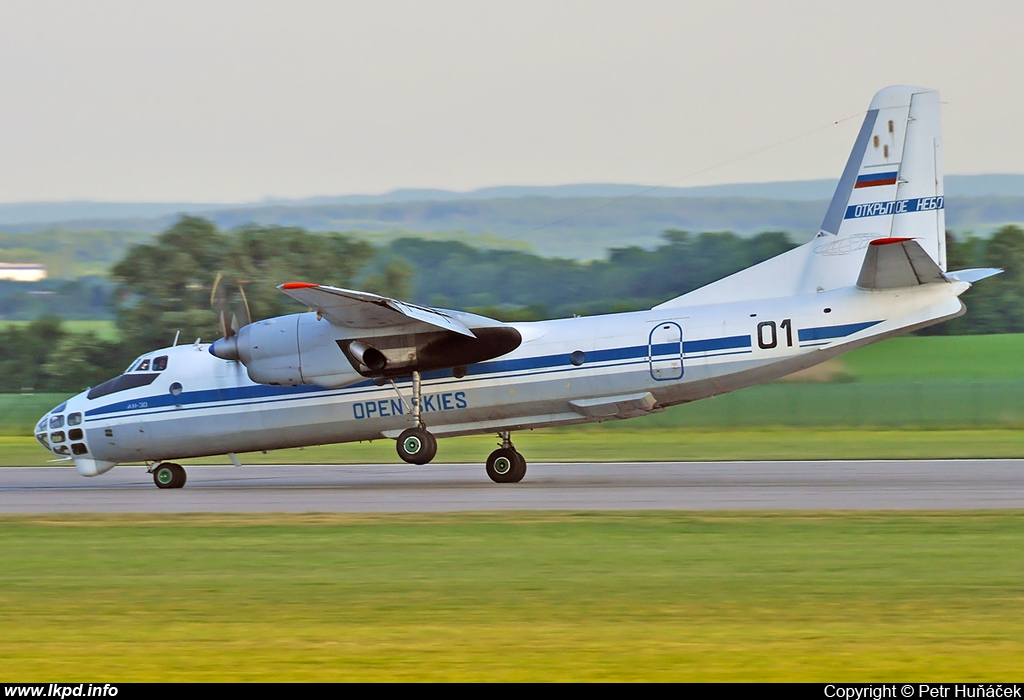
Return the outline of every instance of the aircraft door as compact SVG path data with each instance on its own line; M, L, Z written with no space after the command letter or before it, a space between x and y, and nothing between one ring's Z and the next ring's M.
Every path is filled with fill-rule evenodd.
M652 378L659 381L676 380L682 378L684 372L683 361L683 351L682 328L677 322L661 322L650 331L648 342L648 358Z

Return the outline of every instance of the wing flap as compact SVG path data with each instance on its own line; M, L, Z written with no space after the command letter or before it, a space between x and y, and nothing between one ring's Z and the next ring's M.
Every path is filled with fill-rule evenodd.
M477 337L464 323L443 312L370 293L308 283L289 283L278 286L281 291L319 313L330 322L339 326L356 329L370 329L394 326L401 326L414 332L420 324L427 326L424 330L444 329L471 338Z

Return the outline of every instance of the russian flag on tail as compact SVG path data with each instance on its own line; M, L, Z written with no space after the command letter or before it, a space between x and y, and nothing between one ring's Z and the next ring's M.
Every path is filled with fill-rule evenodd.
M858 190L862 188L896 184L898 174L896 171L887 173L864 174L859 176L856 181L854 188Z

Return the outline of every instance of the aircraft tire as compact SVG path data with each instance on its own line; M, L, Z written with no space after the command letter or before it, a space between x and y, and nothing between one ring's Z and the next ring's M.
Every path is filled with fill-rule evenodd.
M527 470L527 463L524 456L516 450L517 464L511 475L510 483L519 483L524 477Z
M410 464L423 465L428 464L437 454L437 440L430 432L422 428L411 428L402 432L397 440L396 449L399 456L402 460Z
M526 472L526 462L520 453L510 448L499 448L490 454L486 463L486 473L491 480L497 483L516 483L524 477Z
M184 469L180 465L173 463L162 463L154 469L153 474L154 482L159 489L174 489L183 487L187 479L187 475Z

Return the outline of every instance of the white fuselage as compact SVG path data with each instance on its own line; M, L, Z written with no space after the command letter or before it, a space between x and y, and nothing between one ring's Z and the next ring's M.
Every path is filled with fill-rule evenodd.
M449 370L426 373L423 378L423 422L432 433L440 437L626 418L738 389L789 374L866 344L961 314L964 308L957 297L970 285L955 283L882 291L866 291L853 287L794 297L515 324L524 340L516 350L498 358L469 366L465 376L457 379ZM147 384L88 399L88 391L77 395L42 419L36 432L58 454L71 456L83 475L99 474L118 463L153 461L395 437L412 424L410 379L380 384L368 379L340 388L268 386L251 382L242 363L212 357L204 343L163 349L142 356L153 360L167 356L165 369L145 372Z

